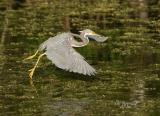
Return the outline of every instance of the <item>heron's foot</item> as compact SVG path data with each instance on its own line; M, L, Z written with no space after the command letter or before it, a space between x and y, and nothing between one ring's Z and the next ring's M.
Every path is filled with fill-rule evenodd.
M25 60L33 59L36 55L32 55L24 59Z
M33 59L38 53L38 50L37 50L34 55L32 55L24 59L25 60Z
M33 69L34 68L28 70L30 73Z
M29 78L32 79L35 69L36 68L33 68L27 71L31 72L29 74Z
M30 71L29 76L31 80L32 78L34 73L39 61L44 54L45 56L45 53L44 53L42 54L38 57L38 58L36 63L33 68L28 71ZM34 55L33 56L34 58ZM31 57L32 59L32 56Z

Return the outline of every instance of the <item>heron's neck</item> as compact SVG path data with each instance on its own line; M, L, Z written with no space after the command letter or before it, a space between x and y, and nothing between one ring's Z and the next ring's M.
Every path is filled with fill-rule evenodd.
M86 35L82 33L80 35L76 34L72 34L72 36L80 38L82 41L83 42L79 42L77 41L73 38L71 41L71 45L74 47L81 47L86 46L89 42L89 41L88 37L84 36Z
M83 33L80 34L80 38L81 38L84 45L84 46L88 44L89 42L89 40L87 36Z

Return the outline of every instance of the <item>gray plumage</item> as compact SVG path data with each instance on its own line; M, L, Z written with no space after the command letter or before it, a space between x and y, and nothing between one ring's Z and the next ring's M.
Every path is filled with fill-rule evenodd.
M81 31L81 34L79 35L68 32L69 33L62 33L50 38L41 44L39 48L39 51L45 50L45 53L48 59L52 61L56 66L67 71L72 72L78 73L91 76L92 74L93 76L96 72L96 70L91 66L87 63L83 56L82 56L72 47L80 47L84 46L88 44L89 40L88 41L89 36L93 36L91 38L96 40L97 41L101 42L106 40L107 38L104 39L104 36L102 41L97 38L99 37L100 39L102 38L100 35L96 34L92 31L88 29L85 30ZM76 41L74 37L76 36L79 37L82 41L80 42Z

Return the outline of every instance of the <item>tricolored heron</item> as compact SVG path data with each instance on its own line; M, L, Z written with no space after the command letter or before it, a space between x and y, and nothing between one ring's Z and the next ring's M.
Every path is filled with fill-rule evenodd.
M30 56L27 58L25 59L31 59L36 56L39 51L41 51L45 50L45 52L39 56L37 61L33 68L29 70L30 72L29 77L32 79L34 72L38 64L38 63L42 56L46 55L48 59L52 61L56 66L67 71L72 72L78 73L91 76L92 74L93 76L96 72L96 70L85 61L84 57L74 50L73 47L81 47L85 46L89 43L89 39L93 39L97 41L98 42L103 42L109 38L101 36L98 34L89 29L85 29L85 30L80 31L80 35L71 33L71 32L62 33L50 38L41 44L39 48L34 55ZM74 38L77 37L81 39L81 41L78 41Z

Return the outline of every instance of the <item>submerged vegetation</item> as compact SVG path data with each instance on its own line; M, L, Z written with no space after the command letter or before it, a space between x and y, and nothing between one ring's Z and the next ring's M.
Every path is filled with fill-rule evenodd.
M6 115L10 114L14 115L21 114L32 115L36 114L49 115L64 115L68 116L73 115L98 115L102 116L111 115L140 115L144 116L149 115L160 115L160 62L160 0L74 0L0 0L0 95L0 115ZM108 42L101 44L99 44L92 42L87 46L83 48L77 49L87 59L89 63L96 67L98 74L94 80L83 76L65 72L54 67L48 60L44 59L41 62L41 66L37 71L37 72L33 87L32 88L28 82L28 75L27 70L32 65L27 62L22 62L22 60L37 49L40 43L60 32L69 31L76 33L80 30L88 28L96 32L109 37Z

